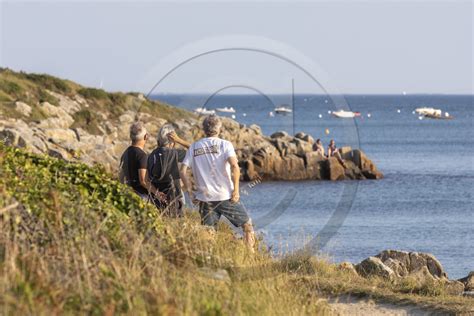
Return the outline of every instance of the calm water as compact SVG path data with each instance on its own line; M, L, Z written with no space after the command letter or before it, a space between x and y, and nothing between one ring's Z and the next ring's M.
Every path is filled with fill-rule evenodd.
M397 249L432 253L442 262L451 278L463 277L474 268L474 210L472 198L474 179L474 158L473 133L474 108L472 96L349 96L345 98L351 109L362 113L362 118L344 120L331 117L327 112L336 108L331 97L298 95L295 99L295 115L270 117L268 113L277 105L291 102L290 96L272 96L268 99L255 95L240 96L218 95L207 101L208 108L232 106L237 110L236 119L243 124L258 123L266 134L279 130L307 132L326 143L333 137L338 145L350 144L361 147L386 176L382 181L358 181L350 210L342 225L321 251L327 254L335 261L357 262L384 249ZM292 250L302 246L308 238L316 236L329 219L343 196L344 188L355 184L344 182L304 182L267 182L251 188L243 186L244 192L242 199L257 223L283 199L288 192L295 194L288 207L282 215L260 230L266 241L278 251ZM411 112L419 106L432 106L448 112L456 118L452 120L421 120ZM190 110L207 103L204 96L178 96L166 95L158 98ZM329 129L330 135L325 135L325 129Z

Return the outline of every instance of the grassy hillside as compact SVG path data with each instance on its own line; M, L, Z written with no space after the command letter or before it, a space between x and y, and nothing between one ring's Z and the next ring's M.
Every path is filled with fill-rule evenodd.
M442 289L430 284L419 284L414 280L395 284L379 279L364 279L335 265L314 257L288 257L282 260L273 260L262 244L256 254L249 253L240 238L236 238L225 224L216 232L200 225L196 213L181 219L162 218L154 208L143 203L128 188L113 180L99 167L91 168L81 164L68 163L53 158L35 155L0 144L0 309L3 314L43 314L75 312L110 315L115 313L138 314L183 314L216 315L238 314L295 315L322 313L329 307L322 298L328 295L351 294L395 302L416 302L447 312L473 310L473 301L465 298L449 296Z
M96 112L106 113L109 121L113 122L128 109L135 112L139 109L141 113L147 113L156 118L161 118L171 122L183 118L194 117L194 114L161 102L148 100L140 97L138 93L107 92L101 89L87 88L71 81L62 79L45 74L36 74L12 71L4 68L0 68L0 116L12 118L20 118L26 122L43 120L45 116L39 105L44 101L57 106L60 100L54 94L66 96L76 100L83 100L89 105L84 107L74 115L75 123L74 127L81 127L93 134L97 134L97 125L101 123ZM26 117L16 110L15 105L17 101L24 102L32 107L32 112L30 116Z
M114 181L99 168L90 168L80 164L70 164L53 158L38 156L0 145L0 310L7 314L17 311L23 313L48 314L52 312L79 311L96 314L119 312L124 313L194 314L215 315L234 313L242 314L262 312L266 314L312 314L321 308L306 287L292 287L286 275L256 280L232 281L223 269L269 263L269 256L264 252L254 256L250 255L241 240L235 238L230 230L224 227L216 234L200 225L194 215L180 220L162 219L153 207L147 206L125 187ZM224 273L222 281L219 273Z

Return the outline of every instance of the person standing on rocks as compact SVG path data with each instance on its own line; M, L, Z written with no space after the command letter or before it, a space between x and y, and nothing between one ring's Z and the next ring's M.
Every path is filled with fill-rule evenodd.
M188 149L190 144L177 135L172 125L166 123L159 131L157 137L157 142L158 146L149 156L147 166L149 180L154 187L160 192L155 193L156 198L153 200L156 206L169 215L176 216L181 216L184 202L181 187L178 163L183 161L187 151L183 149L176 149L174 144L179 144Z
M121 156L120 165L120 173L119 177L121 182L128 185L144 200L148 200L149 192L156 192L156 189L147 180L147 155L144 151L145 144L149 136L142 122L136 122L130 126L130 136L132 143Z
M218 137L222 126L221 120L215 115L210 115L203 120L203 128L205 137L194 143L190 147L187 152L180 170L181 176L190 198L194 204L199 204L199 208L202 224L215 227L221 216L226 217L235 227L242 227L245 241L250 250L254 251L255 237L252 222L247 212L244 207L240 202L239 185L240 171L236 154L233 145L229 142ZM187 174L188 168L191 168L197 189L196 194L192 191L191 182Z

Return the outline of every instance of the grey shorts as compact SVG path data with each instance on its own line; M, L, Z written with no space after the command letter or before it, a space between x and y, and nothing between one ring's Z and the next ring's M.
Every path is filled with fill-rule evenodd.
M213 226L217 224L221 216L226 217L235 227L240 227L251 220L248 214L244 207L240 202L236 203L232 202L229 200L224 200L226 201L199 202L199 211L201 216L201 220L204 225Z

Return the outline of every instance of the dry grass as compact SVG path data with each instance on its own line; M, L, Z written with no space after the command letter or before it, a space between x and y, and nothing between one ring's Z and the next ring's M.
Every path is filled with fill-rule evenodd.
M363 296L398 303L415 303L445 312L465 312L473 310L473 301L466 298L450 296L437 289L414 294L418 284L395 284L379 279L363 279L324 260L304 255L290 256L277 260L272 257L261 241L256 254L251 254L240 239L224 224L215 231L200 225L197 214L192 213L181 219L163 218L152 208L143 204L125 188L112 180L99 169L62 162L55 159L25 153L1 145L0 151L0 310L2 314L65 314L76 313L99 314L232 315L305 315L323 314L329 311L327 303L321 298L346 294Z

